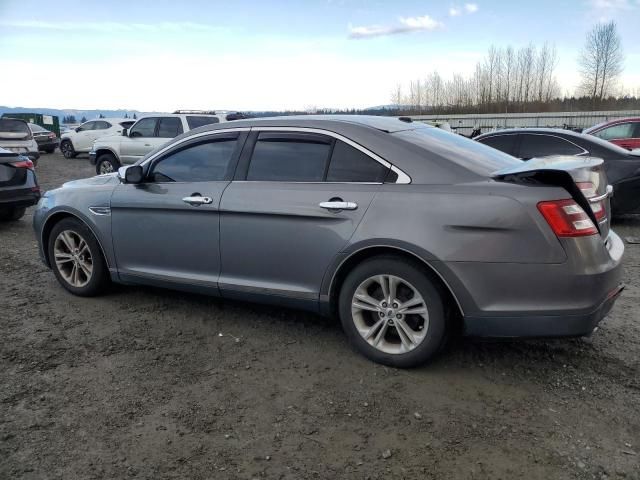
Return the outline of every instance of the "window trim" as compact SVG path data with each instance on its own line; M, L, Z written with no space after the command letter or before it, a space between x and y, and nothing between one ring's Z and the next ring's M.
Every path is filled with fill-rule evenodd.
M591 153L583 147L579 145L564 137L558 135L546 133L536 132L519 132L518 135L522 136L518 141L516 154L513 155L522 160L521 151L522 144L525 135L530 135L550 137L556 138L564 141L576 147L583 152L576 154L567 156L581 156L588 155ZM555 155L546 155L542 157L529 157L532 158L542 158L551 156ZM562 155L561 153L556 155Z
M512 148L510 152L505 152L497 148L495 149L512 156L516 156L519 152L521 137L521 133L502 133L496 132L485 135L481 138L476 140L477 142L492 148L496 148L495 147L484 142L483 140L493 138L503 137L507 136L511 136L515 137L514 143Z
M278 131L289 132L316 133L329 136L342 141L357 149L397 174L398 177L394 184L410 184L412 181L411 177L402 170L360 144L338 133L318 128L302 127L280 127L254 126L252 127L233 127L210 130L182 138L166 146L162 149L139 164L143 167L169 150L185 142L205 136L231 132L243 132ZM285 182L288 183L312 183L335 184L384 184L377 182L372 183L362 182ZM248 150L245 145L243 149L236 167L240 166ZM237 170L232 181L246 181L241 179L237 178Z
M246 140L247 135L240 131L227 131L222 134L214 136L220 138L202 138L208 135L195 135L186 139L186 141L181 141L174 144L163 150L153 157L151 164L145 167L148 162L146 161L141 164L144 170L144 179L143 183L167 185L194 183L228 182L232 180L238 161ZM166 158L180 151L205 143L232 140L236 141L236 146L231 158L225 177L221 180L211 180L199 182L192 181L184 182L157 182L152 180L150 176L155 166Z

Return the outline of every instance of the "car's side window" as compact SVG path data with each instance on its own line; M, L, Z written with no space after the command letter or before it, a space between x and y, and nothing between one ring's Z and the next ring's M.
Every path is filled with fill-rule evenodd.
M186 117L188 125L190 129L194 129L202 126L212 124L219 123L219 119L214 116L190 116L192 115Z
M519 157L525 159L555 155L576 155L584 153L583 149L562 138L548 135L538 134L523 134L520 146Z
M282 134L261 133L255 143L247 174L247 180L260 181L301 182L323 182L333 139L320 135L294 134L290 135Z
M596 136L605 140L633 138L635 126L635 124L630 122L611 126L600 131L595 133Z
M94 130L96 122L92 121L91 121L83 124L79 127L81 132L82 131Z
M221 181L230 177L230 169L234 152L237 144L237 138L226 138L213 141L208 141L189 146L171 153L154 163L148 177L153 182L159 183L174 182L200 182Z
M506 134L502 135L495 135L479 139L478 142L479 142L496 149L508 154L513 154L514 149L517 137L517 135L513 134Z
M132 137L154 137L156 125L158 118L145 118L138 121L131 129L129 136Z
M96 121L94 127L95 130L100 130L109 129L111 126L111 124L105 121Z
M159 119L159 123L157 136L161 138L173 138L183 133L182 120L178 117L163 117Z
M344 142L337 140L334 147L326 179L327 182L366 182L379 183L383 182L388 172L389 168L380 163L361 151Z

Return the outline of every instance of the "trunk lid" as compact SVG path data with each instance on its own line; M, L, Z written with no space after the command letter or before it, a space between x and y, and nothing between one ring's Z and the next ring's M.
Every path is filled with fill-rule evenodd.
M26 170L22 168L16 168L13 164L25 158L13 152L0 148L0 187L7 187L24 183L26 176Z
M607 238L610 229L611 213L610 198L613 192L612 188L608 183L602 159L593 157L559 156L551 156L542 158L534 158L515 166L511 166L493 173L492 178L499 181L533 185L538 184L543 184L559 186L565 189L582 208L597 227L603 239Z

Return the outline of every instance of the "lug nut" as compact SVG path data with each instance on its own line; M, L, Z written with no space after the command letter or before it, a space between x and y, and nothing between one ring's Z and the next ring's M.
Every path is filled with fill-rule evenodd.
M402 317L402 315L401 314L397 314L396 317L397 319L401 319Z
M399 304L398 306L398 303L394 302L393 304L393 308L398 308Z
M385 308L387 307L387 302L382 302L382 307Z

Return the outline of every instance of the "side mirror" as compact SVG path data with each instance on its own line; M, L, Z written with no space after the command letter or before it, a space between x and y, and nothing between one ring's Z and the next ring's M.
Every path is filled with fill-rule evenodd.
M142 182L144 175L144 171L142 166L138 165L130 165L132 166L120 167L118 170L118 177L123 183L132 184L138 184Z
M123 128L122 132L122 136L126 136L124 137L128 136L128 130L127 128Z
M82 127L78 127L74 130L77 132L79 132L83 131L83 128Z

